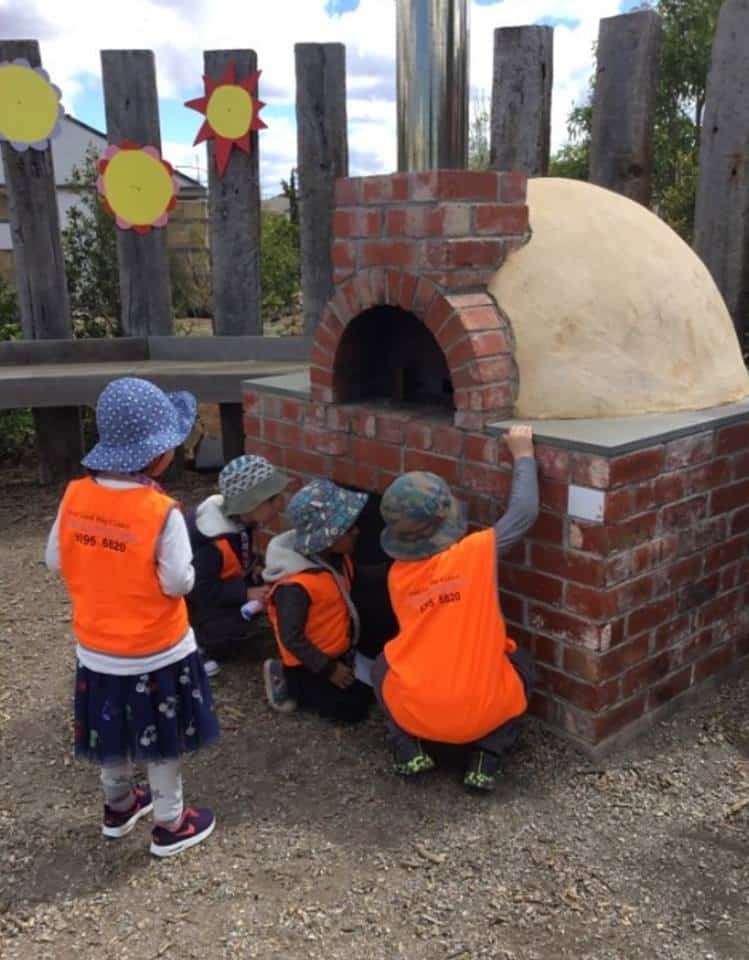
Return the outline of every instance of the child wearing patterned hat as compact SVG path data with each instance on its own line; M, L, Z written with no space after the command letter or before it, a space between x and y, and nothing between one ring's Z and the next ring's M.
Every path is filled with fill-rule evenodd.
M270 588L263 584L261 558L253 551L253 529L269 525L281 512L283 505L282 493L288 483L288 477L261 456L244 455L231 460L219 474L219 493L208 497L189 514L187 519L195 571L195 585L188 599L191 622L201 646L210 658L204 662L210 676L219 671L213 657L229 654L248 640L248 626L240 610L249 600L263 606Z
M514 460L513 484L507 510L494 526L466 536L465 514L442 477L426 472L411 472L396 479L382 497L381 512L386 525L380 541L384 550L394 561L387 576L390 595L400 632L385 645L372 670L373 688L384 714L388 740L394 756L396 774L414 776L434 767L433 759L423 749L421 740L464 745L469 755L464 781L467 789L488 792L494 788L502 757L517 737L535 675L531 657L508 636L499 597L502 572L500 558L533 525L538 513L538 482L531 427L513 426L505 438Z
M280 659L267 660L264 665L266 692L270 706L280 712L289 712L298 706L314 709L323 717L352 722L366 718L371 697L371 690L354 676L350 660L359 635L359 617L350 595L355 568L351 558L358 534L356 523L368 499L367 494L348 491L326 480L317 480L302 488L289 503L286 513L295 528L275 538L268 544L264 579L273 586L268 609L280 652Z
M179 756L215 741L220 734L210 689L189 623L184 597L193 585L192 555L184 519L175 501L157 483L192 428L197 402L189 393L166 394L148 381L127 377L110 383L99 397L96 412L99 441L82 462L92 475L69 483L48 540L45 557L48 568L62 574L72 602L72 619L77 648L75 703L75 752L100 766L104 799L103 836L120 839L131 831L139 819L153 810L156 817L149 851L159 857L172 856L209 837L216 823L211 809L184 807ZM135 784L133 763L145 764L150 789Z

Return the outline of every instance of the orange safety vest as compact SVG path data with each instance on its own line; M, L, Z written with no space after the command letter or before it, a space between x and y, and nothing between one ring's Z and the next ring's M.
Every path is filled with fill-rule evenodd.
M275 585L268 606L268 615L273 627L282 660L287 667L299 666L301 661L285 648L281 640L277 614L273 600L273 595L279 586L297 584L306 591L310 599L310 603L305 631L306 638L315 646L331 658L339 657L350 648L350 612L333 575L327 571L317 572L304 572L284 578ZM353 561L346 555L342 578L348 592L353 580Z
M222 567L220 575L221 580L231 579L242 576L244 572L235 552L227 538L220 538L214 541L215 545L222 555Z
M74 634L81 646L100 653L124 657L145 657L169 648L181 640L189 628L185 598L165 596L157 576L156 543L176 502L158 490L145 486L117 490L98 484L91 477L70 483L62 501L59 530L62 574L72 601Z
M495 534L492 528L466 537L440 554L421 561L396 561L390 569L388 584L392 604L401 632L385 645L384 652L389 668L384 680L383 697L396 723L412 735L433 741L462 744L475 741L528 709L523 684L507 655L518 648L508 637L498 598Z

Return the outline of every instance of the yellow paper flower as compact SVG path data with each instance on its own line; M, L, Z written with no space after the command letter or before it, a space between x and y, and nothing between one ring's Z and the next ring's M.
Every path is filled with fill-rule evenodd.
M176 194L179 188L171 165L162 159L158 150L150 146L143 147L128 141L124 141L118 146L109 146L99 164L99 176L97 180L97 189L104 199L104 204L120 228L145 233L152 228L165 226L168 220L168 213L176 206Z
M48 74L41 67L33 68L28 61L19 58L11 62L0 62L0 140L8 141L15 150L22 152L32 148L40 151L46 149L50 140L60 132L64 110L60 100L61 90L50 82Z

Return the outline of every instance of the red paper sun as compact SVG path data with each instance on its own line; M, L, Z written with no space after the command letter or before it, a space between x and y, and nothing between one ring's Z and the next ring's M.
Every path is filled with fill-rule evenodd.
M260 71L256 71L239 82L235 80L235 63L229 62L223 80L218 82L204 75L205 96L186 102L185 106L204 114L206 118L197 135L193 145L213 138L216 166L220 177L224 173L234 144L246 153L250 153L250 133L267 127L259 115L259 111L265 104L257 98L257 88Z

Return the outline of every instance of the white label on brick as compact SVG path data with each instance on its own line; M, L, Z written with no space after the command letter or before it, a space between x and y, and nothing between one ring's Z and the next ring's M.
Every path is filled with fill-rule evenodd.
M574 485L569 485L568 510L569 515L577 518L595 522L602 522L604 518L605 491Z

